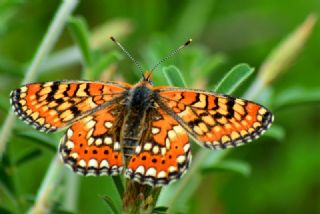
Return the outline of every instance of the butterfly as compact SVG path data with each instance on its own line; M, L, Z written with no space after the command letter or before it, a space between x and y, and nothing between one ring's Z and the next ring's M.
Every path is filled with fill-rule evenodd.
M67 129L59 144L59 152L64 162L76 172L83 175L118 175L122 173L128 178L142 184L153 186L161 186L166 185L178 179L186 172L190 165L192 157L190 147L190 137L201 146L214 150L240 146L257 138L267 130L273 121L273 115L268 109L254 102L208 91L202 90L165 86L153 87L151 72L146 71L139 82L133 85L124 82L72 81L56 81L27 84L11 92L11 103L14 111L22 120L43 132L52 132ZM111 39L123 49L121 45L112 37ZM192 41L188 42L183 47Z

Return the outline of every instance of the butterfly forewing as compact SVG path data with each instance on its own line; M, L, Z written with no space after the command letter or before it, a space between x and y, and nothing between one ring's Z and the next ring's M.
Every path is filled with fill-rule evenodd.
M264 107L253 102L224 95L220 95L213 93L204 91L196 90L172 88L163 88L159 89L155 89L159 94L163 103L171 110L175 113L178 118L184 123L191 136L201 145L213 149L218 149L238 146L250 141L260 136L270 125L273 119L271 112Z
M135 152L130 161L126 170L125 175L129 178L143 184L147 184L153 186L159 186L168 184L175 180L179 179L184 174L188 168L191 160L191 154L188 133L170 116L164 112L160 107L150 112L147 118L148 128L145 132L140 145L136 147Z
M93 112L100 106L121 96L124 91L131 87L126 83L108 82L104 83L85 81L53 81L55 82L37 83L29 84L22 87L11 92L11 103L16 114L23 120L41 131L51 132L70 124L78 119Z

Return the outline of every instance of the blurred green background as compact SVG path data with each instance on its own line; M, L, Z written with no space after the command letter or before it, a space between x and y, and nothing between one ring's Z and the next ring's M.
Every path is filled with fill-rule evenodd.
M193 38L193 44L177 56L166 62L163 66L176 65L183 74L188 86L210 90L235 64L246 63L258 70L272 50L302 23L311 12L319 12L320 1L314 0L279 1L275 0L252 1L210 0L186 1L153 0L129 1L91 0L93 1L80 1L73 15L83 17L90 32L88 37L93 55L92 64L101 64L101 68L94 68L96 75L83 75L86 65L77 51L71 24L67 24L52 51L41 68L36 81L46 81L64 79L78 79L82 78L123 80L133 84L140 79L132 61L125 57L108 38L109 34L116 36L120 41L144 67L149 68L189 38ZM320 213L320 71L320 27L318 22L303 49L286 70L256 100L262 102L272 110L275 116L276 134L271 134L261 137L258 142L232 150L225 159L235 160L243 165L249 173L240 173L235 170L217 170L206 174L191 195L177 212L188 213ZM21 0L0 0L0 122L3 123L9 111L9 92L19 86L32 59L61 1ZM17 120L0 163L0 213L25 213L33 203L38 190L52 159L56 153L55 148L62 134L40 134ZM116 194L110 177L94 178L77 177L72 180L79 186L72 190L76 199L74 205L68 205L68 178L56 189L55 208L54 213L70 211L76 213L106 213L110 211L106 203L101 199L101 195L109 195L119 205L121 200ZM256 73L233 94L240 96L247 90ZM154 81L156 85L166 84L157 74ZM67 168L68 176L74 177ZM196 145L194 150L201 150ZM295 97L300 98L295 103Z

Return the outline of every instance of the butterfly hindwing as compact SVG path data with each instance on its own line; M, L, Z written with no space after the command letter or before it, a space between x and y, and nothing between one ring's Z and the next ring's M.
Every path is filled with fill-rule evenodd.
M163 88L158 90L160 96L163 103L177 115L185 125L190 135L201 145L211 149L220 149L238 146L257 138L270 126L273 120L273 116L269 110L262 106L253 102L224 95L220 95L213 93L204 91L196 90L172 88Z
M189 166L191 161L191 155L189 139L186 131L171 117L159 108L150 112L147 119L148 127L140 145L136 147L135 152L128 164L125 174L127 178L132 179L140 183L155 186L160 186L168 184L178 179L185 173Z
M62 139L59 147L59 151L65 163L70 166L72 169L80 174L87 175L116 175L122 172L123 168L123 158L120 146L120 133L122 121L118 121L121 116L121 109L116 104L98 111L91 115L87 116L76 122L72 126L68 128L65 135Z
M11 92L11 102L15 113L23 120L27 123L32 125L41 131L52 132L69 124L90 113L103 104L114 99L131 86L127 84L114 82L105 82L107 83L84 81L54 81L52 82L28 84Z

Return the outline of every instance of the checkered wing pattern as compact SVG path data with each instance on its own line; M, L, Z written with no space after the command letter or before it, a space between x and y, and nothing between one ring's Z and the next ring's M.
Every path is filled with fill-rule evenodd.
M221 95L205 91L185 89L175 88L154 88L159 93L161 102L166 104L164 108L179 121L194 139L201 145L211 149L222 149L241 145L259 137L271 124L273 120L273 116L269 110L262 106L253 102L225 95Z
M69 166L76 172L83 175L116 175L122 172L123 168L123 157L120 145L120 136L122 121L121 122L122 114L122 106L115 104L103 109L81 119L68 128L65 135L60 142L59 151L65 163Z
M136 147L135 152L128 164L125 174L127 178L132 179L140 183L155 186L160 186L168 184L175 180L179 179L186 171L189 167L191 160L191 154L188 133L179 125L175 119L174 119L159 107L149 113L147 120L147 128L144 132L144 135L140 144Z
M123 92L131 87L130 84L114 82L106 82L106 83L86 81L54 81L52 82L28 84L11 92L11 103L16 114L27 123L30 124L40 131L52 132L71 124L76 121L94 112L98 109L101 108L117 98L122 96Z

